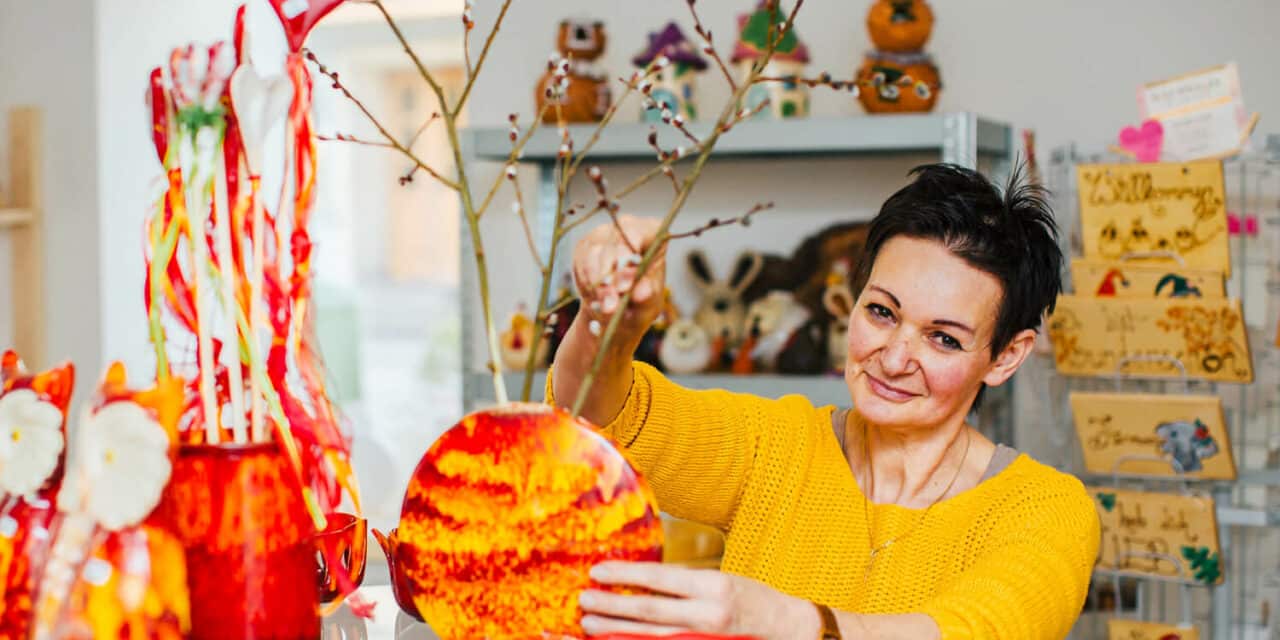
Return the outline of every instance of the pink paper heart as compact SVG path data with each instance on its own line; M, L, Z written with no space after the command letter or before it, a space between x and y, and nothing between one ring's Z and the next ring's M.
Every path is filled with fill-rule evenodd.
M291 51L296 52L300 50L307 36L315 24L345 0L269 0L283 26Z
M1163 128L1160 122L1156 120L1145 120L1138 129L1128 125L1122 129L1119 135L1119 142L1121 147L1133 153L1139 162L1158 162L1163 144Z

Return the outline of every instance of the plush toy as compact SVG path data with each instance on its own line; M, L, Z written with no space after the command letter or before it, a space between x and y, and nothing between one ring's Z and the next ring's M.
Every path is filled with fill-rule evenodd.
M752 304L747 311L747 324L754 330L758 330L759 337L750 350L750 356L757 370L787 373L816 373L825 369L826 356L825 333L820 323L814 323L812 313L796 300L792 293L784 291L772 291L768 295Z
M828 325L827 346L831 369L837 372L841 372L845 369L848 349L848 328L854 302L847 283L840 282L828 286L824 294L824 305L831 318Z
M881 51L894 52L910 52L922 50L930 37L934 19L933 13L928 3L923 0L877 0L870 8L867 15L867 28L874 46Z
M809 309L814 316L826 319L828 315L823 299L828 277L841 262L849 273L854 273L861 259L869 228L866 222L837 223L804 239L791 256L765 255L760 273L743 292L743 299L748 304L760 299L772 290L793 291L797 301ZM854 291L852 296L856 299L858 292Z
M557 41L557 50L563 62L559 63L554 59L548 64L549 68L539 81L535 90L535 100L539 111L549 98L549 93L559 93L560 111L566 121L572 123L594 122L601 120L610 107L612 99L607 74L595 61L604 53L607 37L603 23L599 22L565 20L560 23ZM555 80L557 64L567 64L568 70L564 85L557 90L552 84ZM543 114L543 122L549 124L558 122L558 115L554 105Z
M526 315L523 305L518 305L516 310L511 316L508 328L500 334L500 347L504 369L510 371L523 371L530 353L530 349L534 349L535 339L534 332L535 326L533 320ZM547 339L543 338L536 341L538 352L537 360L539 364L546 362L549 347Z
M756 116L762 118L786 118L807 116L809 111L809 91L807 85L790 79L803 77L805 67L810 61L809 51L793 29L786 33L776 47L761 75L771 78L789 78L779 82L757 83L748 89L743 106L750 109L758 108L766 99L770 101L769 108L761 110ZM740 82L745 81L755 64L767 49L771 23L789 14L779 3L770 10L768 0L761 0L753 13L740 15L738 19L739 35L730 61L737 69Z
M696 89L698 76L707 69L708 65L696 46L688 40L675 22L670 22L661 31L649 34L648 43L645 49L633 57L632 62L638 68L647 68L657 57L664 56L669 63L655 71L651 78L653 84L649 95L654 105L643 107L642 115L645 122L654 123L661 122L663 116L662 103L666 104L670 112L691 120L697 118Z
M761 272L763 260L758 252L744 250L735 261L731 277L726 281L717 280L714 276L704 253L698 249L688 253L687 261L690 272L701 289L702 299L693 319L713 339L722 338L723 348L729 349L737 345L743 338L745 307L742 294L755 280Z
M711 364L714 356L711 341L703 328L691 319L679 319L670 325L666 330L660 346L659 357L665 371L675 374L690 374L705 371Z

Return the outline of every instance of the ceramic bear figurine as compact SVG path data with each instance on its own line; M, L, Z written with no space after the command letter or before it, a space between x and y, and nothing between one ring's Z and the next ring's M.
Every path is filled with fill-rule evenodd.
M568 123L582 123L600 121L609 109L612 99L607 73L595 62L605 51L607 37L603 22L566 20L560 23L557 41L558 55L548 62L548 69L538 82L535 92L535 99L539 111L549 99L558 99L560 106L558 115L554 102L543 115L543 123L557 123L561 114ZM559 65L567 66L567 74L557 89L556 70Z

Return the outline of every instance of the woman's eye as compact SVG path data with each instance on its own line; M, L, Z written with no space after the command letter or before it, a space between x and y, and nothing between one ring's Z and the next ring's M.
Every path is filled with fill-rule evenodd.
M945 333L938 332L934 334L934 338L937 343L949 350L961 350L962 346L958 340L951 336Z
M870 314L874 317L880 319L893 319L893 312L883 305L873 303L869 303L866 307Z

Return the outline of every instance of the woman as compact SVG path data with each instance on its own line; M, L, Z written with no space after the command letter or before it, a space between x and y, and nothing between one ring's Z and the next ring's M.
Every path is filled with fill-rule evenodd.
M583 627L591 634L622 632L661 634L687 630L782 638L1060 638L1068 633L1083 604L1099 541L1097 513L1079 481L990 441L964 421L987 387L1006 383L1031 352L1041 316L1051 310L1060 289L1061 254L1051 213L1038 188L1012 181L1004 196L979 173L949 165L917 167L914 181L889 198L873 221L857 279L861 292L849 321L846 378L853 410L816 407L798 395L772 400L721 391L687 391L630 357L660 307L665 273L661 262L634 285L634 297L582 413L621 447L648 478L664 511L719 527L727 534L722 573L646 564L611 563L596 567L592 577L601 584L640 587L663 595L624 595L593 590L582 593ZM600 331L635 278L627 246L611 225L596 229L577 245L573 271L585 303L557 354L549 389L554 403L572 400L598 348ZM635 245L653 242L656 223L628 217L619 225Z

